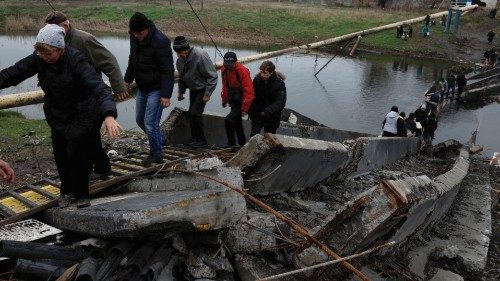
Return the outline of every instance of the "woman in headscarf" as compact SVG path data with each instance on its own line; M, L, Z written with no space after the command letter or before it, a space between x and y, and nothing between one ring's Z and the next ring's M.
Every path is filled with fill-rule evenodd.
M65 45L63 28L53 24L48 24L38 32L34 47L35 51L12 66L0 71L0 89L16 85L28 78L37 74L40 86L45 94L45 98L43 107L46 120L51 129L53 152L61 182L60 191L59 206L64 207L69 206L73 195L77 200L77 207L85 207L90 205L89 190L89 175L91 171L92 160L96 153L93 143L98 140L100 127L103 122L107 133L113 138L120 134L121 126L116 122L117 112L111 90L97 73L89 64L84 55L72 48Z

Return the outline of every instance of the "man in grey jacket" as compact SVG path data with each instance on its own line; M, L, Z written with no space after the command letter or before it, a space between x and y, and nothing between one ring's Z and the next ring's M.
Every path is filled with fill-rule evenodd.
M190 96L189 117L192 140L189 145L198 148L206 146L207 142L204 133L202 115L206 104L210 99L210 97L216 88L218 78L216 70L207 52L197 47L191 47L184 36L179 36L174 39L173 48L178 57L176 65L179 75L178 94L178 101L183 100L186 89L190 89Z

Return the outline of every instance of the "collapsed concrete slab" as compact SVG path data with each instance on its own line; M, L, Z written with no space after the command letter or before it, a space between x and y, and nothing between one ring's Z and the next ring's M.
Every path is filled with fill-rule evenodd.
M441 268L449 269L471 280L476 278L482 274L486 265L488 251L491 232L491 187L489 182L488 167L479 160L479 164L475 164L473 172L469 173L460 186L460 192L450 209L449 215L435 224L431 230L429 240L418 247L413 248L408 257L411 271L422 278L427 278L432 275L435 270ZM446 232L446 236L440 234Z
M409 177L401 180L387 180L365 192L361 194L333 216L326 218L324 227L314 236L324 238L333 249L341 249L341 254L349 254L358 249L363 248L383 237L400 242L405 240L408 236L415 233L418 228L423 228L441 218L451 204L445 204L444 201L453 201L454 197L443 199L443 195L457 188L467 173L469 163L468 159L469 155L467 151L462 149L459 157L451 170L433 180L426 176ZM414 213L408 212L413 208Z
M158 234L162 235L198 229L203 231L227 227L236 223L246 214L246 201L242 195L223 186L205 180L197 179L192 176L176 174L158 179L144 179L136 181L129 187L131 192L125 194L98 198L92 200L92 206L80 209L69 207L64 209L54 208L47 211L45 217L51 225L58 226L63 229L100 237L136 237L143 234L151 235ZM239 169L219 167L209 173L237 186L242 186L242 180Z
M252 194L266 195L286 191L294 191L303 190L313 186L344 166L348 160L348 153L346 148L340 143L303 139L289 136L275 135L275 138L280 142L280 147L274 147L263 135L256 135L243 147L239 151L235 156L225 164L229 167L239 167L245 175L245 188Z
M383 137L362 137L357 139L353 153L353 160L356 164L356 169L353 176L356 176L384 166L385 165L392 163L404 157L418 153L420 145L418 138Z
M344 140L370 136L369 134L333 129L325 126L294 111L287 109L283 116L281 124L277 131L277 134L312 139L340 142ZM169 144L180 144L189 142L191 138L188 114L186 110L181 108L174 108L169 116L161 125L161 130L167 134ZM213 113L208 114L204 114L203 119L207 141L209 144L225 145L227 141L225 129L225 116ZM249 119L244 119L243 124L245 135L249 138L251 123Z

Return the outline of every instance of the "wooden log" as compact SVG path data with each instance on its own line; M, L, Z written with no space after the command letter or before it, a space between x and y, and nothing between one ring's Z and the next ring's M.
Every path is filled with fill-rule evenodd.
M350 57L354 56L354 54L362 38L362 36L358 36L358 37L355 43L350 52L349 56L352 56Z
M341 42L362 36L396 28L398 26L404 24L410 24L422 22L425 18L425 16L415 18L377 27L356 32L309 44L306 44L275 51L258 54L240 58L238 62L246 63L269 58L295 52L297 51L314 49L328 45ZM43 102L43 91L40 90L31 92L7 95L0 96L0 109L5 109L40 103ZM443 15L447 15L449 11L435 13L430 15L431 18L439 18ZM458 9L463 12L477 8L477 5L472 5ZM213 65L219 70L222 66L223 62L219 61ZM178 72L176 71L174 76L176 81L178 80Z

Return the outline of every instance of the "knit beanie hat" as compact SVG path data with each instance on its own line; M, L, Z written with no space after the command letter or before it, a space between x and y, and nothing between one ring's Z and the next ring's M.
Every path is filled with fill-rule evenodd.
M52 11L46 16L45 23L48 24L56 24L58 25L68 20L67 16L61 12L57 11Z
M146 29L151 27L151 21L143 14L139 12L135 12L130 19L129 24L129 28L130 32L138 32Z
M174 51L178 52L184 50L186 50L190 48L189 42L187 40L184 36L176 36L173 43L173 47Z
M64 37L65 35L64 28L61 27L55 24L47 24L41 29L40 30L36 38L36 42L39 43L43 43L57 48L64 49L65 45Z

